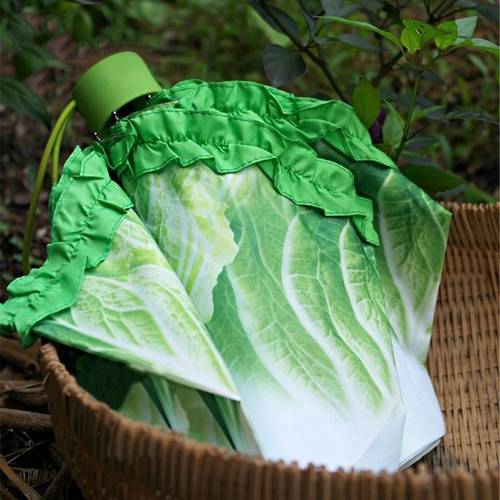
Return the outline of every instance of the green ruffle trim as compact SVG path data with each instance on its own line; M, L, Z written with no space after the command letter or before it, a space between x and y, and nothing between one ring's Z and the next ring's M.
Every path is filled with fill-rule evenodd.
M373 145L370 135L355 113L352 107L340 101L334 100L325 101L312 98L298 97L275 88L253 82L240 81L207 83L199 80L187 80L177 84L169 90L165 90L155 95L151 101L152 105L175 100L179 101L178 106L183 109L199 111L213 109L230 114L252 116L261 120L289 138L311 144L321 139L325 140L342 155L357 162L376 162L389 168L397 168L393 161L384 153Z
M108 257L115 231L132 205L131 200L115 182L110 179L106 159L99 153L89 148L84 151L77 147L66 163L60 180L51 193L50 206L52 229L52 241L47 247L48 258L41 268L32 270L30 274L14 281L8 287L9 299L0 306L0 334L7 334L17 331L23 348L31 345L38 337L31 332L32 327L41 320L72 305L76 300L85 270L93 268Z
M363 239L373 244L378 244L378 236L373 226L373 207L371 201L356 194L352 172L341 165L318 157L313 149L300 140L288 138L256 115L248 113L230 114L214 110L188 110L158 103L158 96L155 105L122 120L113 127L111 136L99 145L108 156L110 168L115 169L120 177L126 171L135 178L161 169L174 162L186 168L201 160L215 172L221 174L239 171L249 165L258 165L272 181L277 191L297 204L315 207L322 210L326 216L348 216Z

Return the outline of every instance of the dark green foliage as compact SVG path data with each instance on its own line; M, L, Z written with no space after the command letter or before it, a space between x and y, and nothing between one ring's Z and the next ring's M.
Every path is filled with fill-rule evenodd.
M191 0L110 0L99 2L92 0L0 0L1 28L0 34L1 50L12 62L12 68L0 82L0 102L20 113L49 124L44 102L29 88L30 77L47 67L58 69L58 84L71 75L70 69L50 51L52 41L64 34L70 34L76 45L94 48L115 44L140 46L155 54L153 70L164 87L183 79L222 80L241 79L265 82L300 95L338 98L352 104L374 139L401 167L418 162L480 181L474 200L483 188L494 193L497 185L480 178L498 177L498 131L496 119L498 112L498 47L493 43L498 37L498 6L495 1L477 2L470 0L431 1L331 0L253 0L246 2Z
M412 180L432 194L457 188L457 177L446 173L435 159L436 143L421 142L423 131L437 124L460 118L487 122L497 128L498 121L477 109L456 109L450 102L449 84L439 74L447 77L457 69L446 62L446 57L456 50L475 49L494 55L493 63L488 70L492 76L498 72L499 47L487 39L475 35L479 15L484 23L498 20L498 7L492 4L458 0L445 2L434 2L361 0L348 2L341 0L296 1L292 8L290 2L284 2L264 0L253 0L248 3L272 29L288 37L288 42L281 46L274 43L265 48L263 54L264 67L270 83L278 87L291 82L301 76L305 69L304 56L323 74L326 83L338 98L352 104L357 114L372 136L373 141L402 167L410 163L411 167L403 170ZM426 97L432 93L441 100L436 104ZM344 65L345 58L339 57L341 53L349 55ZM416 155L420 155L418 165L414 164ZM448 144L442 144L448 151L452 151Z
M305 62L299 53L290 51L278 45L272 44L264 48L263 59L264 70L271 84L276 87L279 87L285 83L301 75L305 72L306 68Z
M23 82L1 74L0 79L0 103L7 105L20 113L41 121L50 129L50 118L43 102L40 97Z

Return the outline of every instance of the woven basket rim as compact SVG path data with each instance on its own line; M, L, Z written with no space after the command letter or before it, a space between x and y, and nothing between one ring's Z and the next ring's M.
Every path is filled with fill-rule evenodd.
M464 467L459 465L449 472L439 467L431 471L429 466L424 463L419 463L414 466L404 470L390 473L383 471L379 474L368 471L357 471L341 468L335 471L329 471L325 466L312 464L307 467L299 467L296 462L288 464L281 460L277 461L267 460L259 456L248 455L235 451L229 452L224 448L208 443L199 443L173 430L165 431L157 426L153 426L140 421L134 421L129 418L114 411L106 404L96 399L78 384L74 376L70 374L65 365L60 361L57 344L51 340L43 343L40 350L40 363L42 374L46 381L49 375L56 377L59 386L66 397L71 397L75 398L92 413L101 416L109 426L126 426L134 434L148 434L151 438L176 442L181 442L188 452L195 450L199 453L206 453L228 459L249 462L263 466L269 465L306 471L311 468L324 471L330 474L335 474L339 472L362 476L366 474L376 476L383 475L395 477L408 474L413 475L417 470L419 475L428 475L457 474L476 475L482 471L469 471Z

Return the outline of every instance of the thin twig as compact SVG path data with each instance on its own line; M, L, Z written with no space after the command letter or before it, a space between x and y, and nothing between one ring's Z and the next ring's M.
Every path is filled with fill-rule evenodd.
M430 15L430 19L434 22L435 22L440 19L443 15L444 14L438 14L438 13L441 9L444 13L449 7L449 6L455 3L455 0L442 0Z
M40 343L37 344L27 349L23 349L20 345L18 340L12 338L0 337L0 351L1 357L8 361L31 376L35 376L39 374L38 358L38 354Z
M72 479L69 468L64 465L44 493L44 500L56 500L62 498L66 498L69 489L72 483Z
M297 0L298 3L301 9L306 15L310 15L306 5L305 4L302 0Z
M48 398L41 381L34 383L29 381L13 380L8 380L6 381L0 381L0 397L7 394L13 399L23 404L30 409L37 410L46 409L48 404Z
M33 431L45 433L52 433L53 431L50 415L46 414L7 408L0 408L0 425L7 428L25 431Z
M0 469L17 488L19 489L26 499L31 500L43 500L43 498L37 491L32 488L21 479L12 469L8 464L4 457L0 455Z
M446 18L465 11L470 10L466 8L461 8L445 13L444 13L441 15L438 20L441 21Z
M383 65L376 76L372 82L373 86L377 87L380 83L392 70L399 60L403 55L403 52L399 52Z

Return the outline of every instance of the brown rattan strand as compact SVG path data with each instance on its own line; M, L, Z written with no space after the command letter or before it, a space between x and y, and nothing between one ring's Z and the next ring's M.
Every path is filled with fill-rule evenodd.
M341 471L329 472L323 468L311 466L305 469L236 454L230 455L214 446L194 443L172 432L164 433L142 423L133 423L112 411L80 388L61 362L54 344L47 344L42 347L41 368L46 377L46 385L55 435L75 479L88 499L245 500L499 500L498 371L498 282L500 205L476 206L451 204L446 207L454 213L436 312L434 334L427 364L447 423L447 433L439 446L412 468L393 474L383 473L379 475Z

